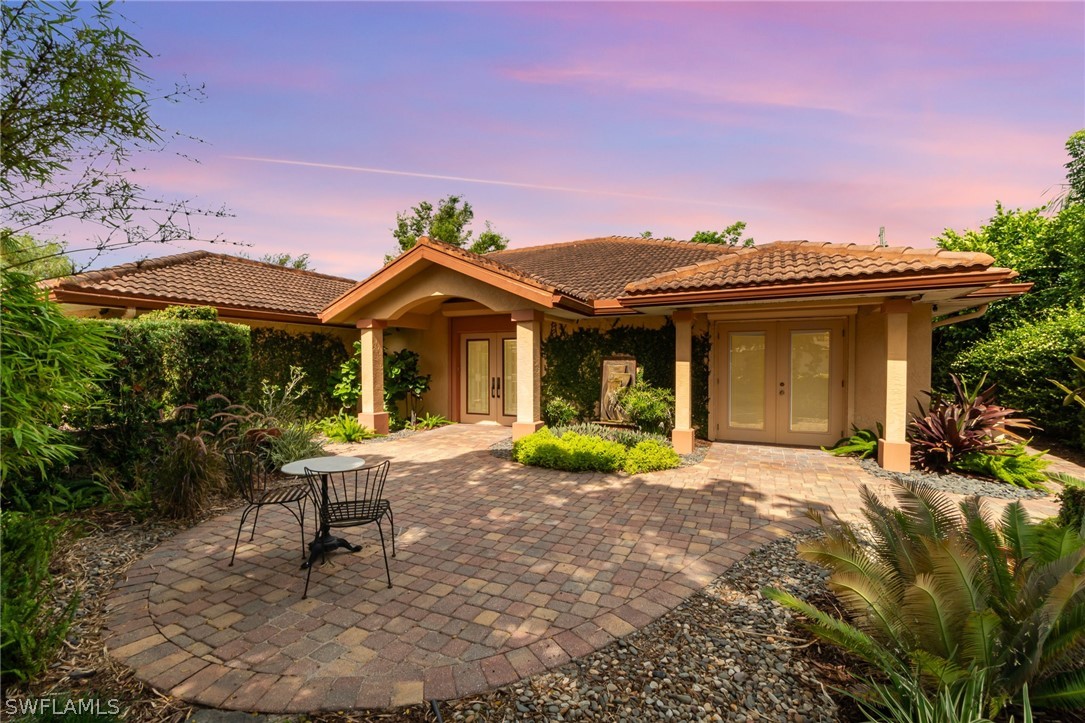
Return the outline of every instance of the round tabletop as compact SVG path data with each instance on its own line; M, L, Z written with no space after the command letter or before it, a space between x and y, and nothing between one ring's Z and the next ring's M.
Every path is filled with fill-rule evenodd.
M304 476L306 469L320 474L353 471L365 466L365 459L349 456L325 456L304 459L291 462L282 466L281 470L283 474L295 476Z

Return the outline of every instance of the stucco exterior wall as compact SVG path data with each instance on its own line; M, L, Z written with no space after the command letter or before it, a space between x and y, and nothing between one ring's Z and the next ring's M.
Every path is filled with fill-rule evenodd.
M430 390L422 399L422 413L439 414L450 419L454 418L450 405L451 393L451 375L449 349L449 320L438 312L429 316L430 327L423 329L408 329L391 326L385 330L385 350L392 352L407 348L420 353L420 373L431 375Z
M855 353L855 367L853 375L855 386L853 423L860 428L875 429L876 423L884 421L886 388L886 316L878 310L867 307L859 310L856 320L854 345ZM908 315L908 365L907 384L908 410L913 413L917 412L916 399L925 400L922 392L930 389L931 371L931 327L932 309L929 304L915 304Z

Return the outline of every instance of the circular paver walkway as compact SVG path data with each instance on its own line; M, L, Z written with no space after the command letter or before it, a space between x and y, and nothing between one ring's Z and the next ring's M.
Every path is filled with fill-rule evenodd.
M852 461L811 450L714 444L704 462L694 467L639 476L567 473L524 467L492 457L487 447L509 433L503 428L452 426L398 440L338 447L337 452L393 462L386 491L395 511L398 556L390 560L394 587L387 590L379 545L372 527L347 530L345 535L366 545L361 553L337 552L313 570L308 599L302 600L301 546L296 522L285 512L263 510L253 543L243 537L234 566L228 565L241 510L203 523L174 537L135 564L113 593L106 640L110 653L153 687L197 704L235 710L291 712L396 706L472 695L544 671L599 648L664 614L758 545L811 525L802 515L809 508L856 508L860 483L881 486Z

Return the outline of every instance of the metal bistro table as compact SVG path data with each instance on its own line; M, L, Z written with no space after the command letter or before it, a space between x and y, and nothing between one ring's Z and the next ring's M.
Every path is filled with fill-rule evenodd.
M361 550L362 546L353 544L342 538L332 536L326 522L328 509L328 474L353 471L365 467L365 459L348 456L325 456L298 460L285 464L281 469L283 474L294 476L305 476L307 470L321 475L320 523L316 537L309 545L310 553L309 560L302 564L301 568L305 569L312 566L318 557L330 551L341 548L356 552Z

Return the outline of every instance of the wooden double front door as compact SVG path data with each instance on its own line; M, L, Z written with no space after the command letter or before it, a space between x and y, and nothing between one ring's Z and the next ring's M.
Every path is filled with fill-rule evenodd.
M716 323L713 341L713 367L716 377L713 416L713 438L723 440L802 445L831 445L843 436L846 405L844 335L846 322L839 320Z
M460 421L467 423L488 422L509 425L516 421L516 380L517 376L516 357L517 352L515 333L500 332L496 333L464 333L460 340Z

